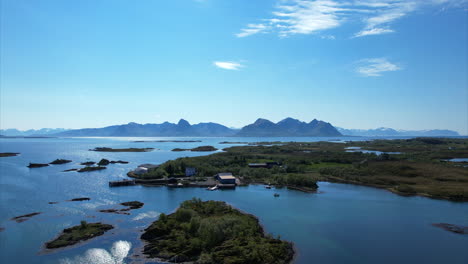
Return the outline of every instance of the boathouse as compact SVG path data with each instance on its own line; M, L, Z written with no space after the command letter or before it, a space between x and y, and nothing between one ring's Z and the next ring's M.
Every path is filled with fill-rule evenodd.
M236 178L231 174L233 173L218 173L214 178L222 184L236 184Z

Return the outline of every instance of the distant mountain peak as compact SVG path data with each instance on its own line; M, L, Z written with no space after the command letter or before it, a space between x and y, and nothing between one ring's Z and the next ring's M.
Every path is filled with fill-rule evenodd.
M180 119L177 125L180 126L185 127L189 127L191 126L189 122L184 119Z
M278 122L277 124L292 124L303 123L300 120L289 117L286 118Z
M275 124L269 120L261 118L259 118L252 124L256 125L269 124L271 123L272 124Z
M260 118L256 120L253 124L248 125L242 128L236 136L257 136L261 137L268 136L292 136L290 137L299 136L341 136L341 133L336 130L331 124L314 119L311 123L306 123L294 118L289 117L282 120L276 124L268 120Z

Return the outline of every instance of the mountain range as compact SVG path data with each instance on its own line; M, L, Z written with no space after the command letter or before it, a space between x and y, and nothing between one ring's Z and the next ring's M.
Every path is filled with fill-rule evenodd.
M0 135L5 136L50 136L73 137L86 137L90 136L113 137L124 136L131 137L162 137L183 136L216 137L236 136L243 137L282 137L327 136L331 137L344 135L353 136L460 136L457 132L449 130L421 130L417 131L401 130L396 130L391 128L363 129L347 129L336 127L329 123L315 119L308 123L288 117L276 123L270 121L266 119L259 118L255 122L240 129L233 129L217 123L208 122L191 125L188 121L181 119L177 124L168 122L157 124L145 124L131 123L100 128L68 129L59 128L55 129L43 128L45 129L21 131L14 129L8 129L0 130Z
M384 128L384 127L373 129L346 129L337 127L337 130L344 135L355 136L419 136L423 137L438 136L460 136L458 132L450 130L443 130L439 129L431 130L397 130L390 128Z
M333 126L329 123L323 121L319 121L315 119L308 123L292 118L287 118L277 123L274 123L268 120L259 118L253 123L242 128L235 136L262 137L270 137L293 136L297 137L308 136L314 137L317 136L342 136L342 134Z

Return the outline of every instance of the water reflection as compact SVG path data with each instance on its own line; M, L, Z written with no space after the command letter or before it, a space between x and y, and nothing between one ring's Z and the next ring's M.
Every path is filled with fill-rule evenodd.
M138 215L133 218L134 221L136 221L147 218L156 218L161 214L155 211L149 211L147 212L138 214Z
M61 264L91 264L89 263L98 264L124 264L124 260L128 255L132 245L129 241L118 241L114 242L110 250L110 252L104 249L98 248L94 248L87 250L84 254L71 259L67 258L60 261Z

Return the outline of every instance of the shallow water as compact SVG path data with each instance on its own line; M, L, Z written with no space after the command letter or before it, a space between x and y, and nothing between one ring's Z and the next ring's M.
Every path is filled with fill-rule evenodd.
M108 181L125 178L128 171L143 163L159 163L182 156L206 155L210 153L170 152L175 147L190 148L202 145L212 145L222 149L231 145L217 144L223 141L316 141L324 138L195 138L204 142L185 143L131 142L135 140L154 140L146 138L54 138L50 139L0 139L0 152L21 152L17 157L0 158L0 226L6 229L0 233L0 263L131 263L130 257L141 244L138 238L141 230L154 221L161 212L170 213L183 201L193 197L225 201L242 210L256 215L268 232L294 242L298 252L297 263L468 263L468 236L459 235L431 226L432 223L443 222L468 226L468 203L457 203L417 197L402 197L383 190L359 186L321 182L319 186L319 193L310 194L284 189L266 189L262 186L254 185L233 190L209 191L199 188L169 189L165 187L150 187L136 186L109 188ZM105 235L74 247L49 253L42 251L43 243L53 238L64 228L79 224L80 220L91 222L101 221L117 226ZM66 169L82 167L78 163L90 160L98 162L101 158L130 161L130 164L110 164L106 170L87 173L61 172ZM131 211L131 215L117 215L97 212L98 209L119 208L116 204L133 200L145 202L143 208ZM96 147L155 147L156 151L141 153L109 153L87 151ZM48 163L57 158L71 159L72 163L33 169L25 167L29 162ZM22 223L11 221L12 217L34 212L43 212ZM90 197L91 201L77 202L65 202L75 197ZM279 198L272 197L275 192L280 194ZM60 202L57 204L47 204L52 201ZM194 138L182 138L189 141ZM341 139L335 137L328 140Z

